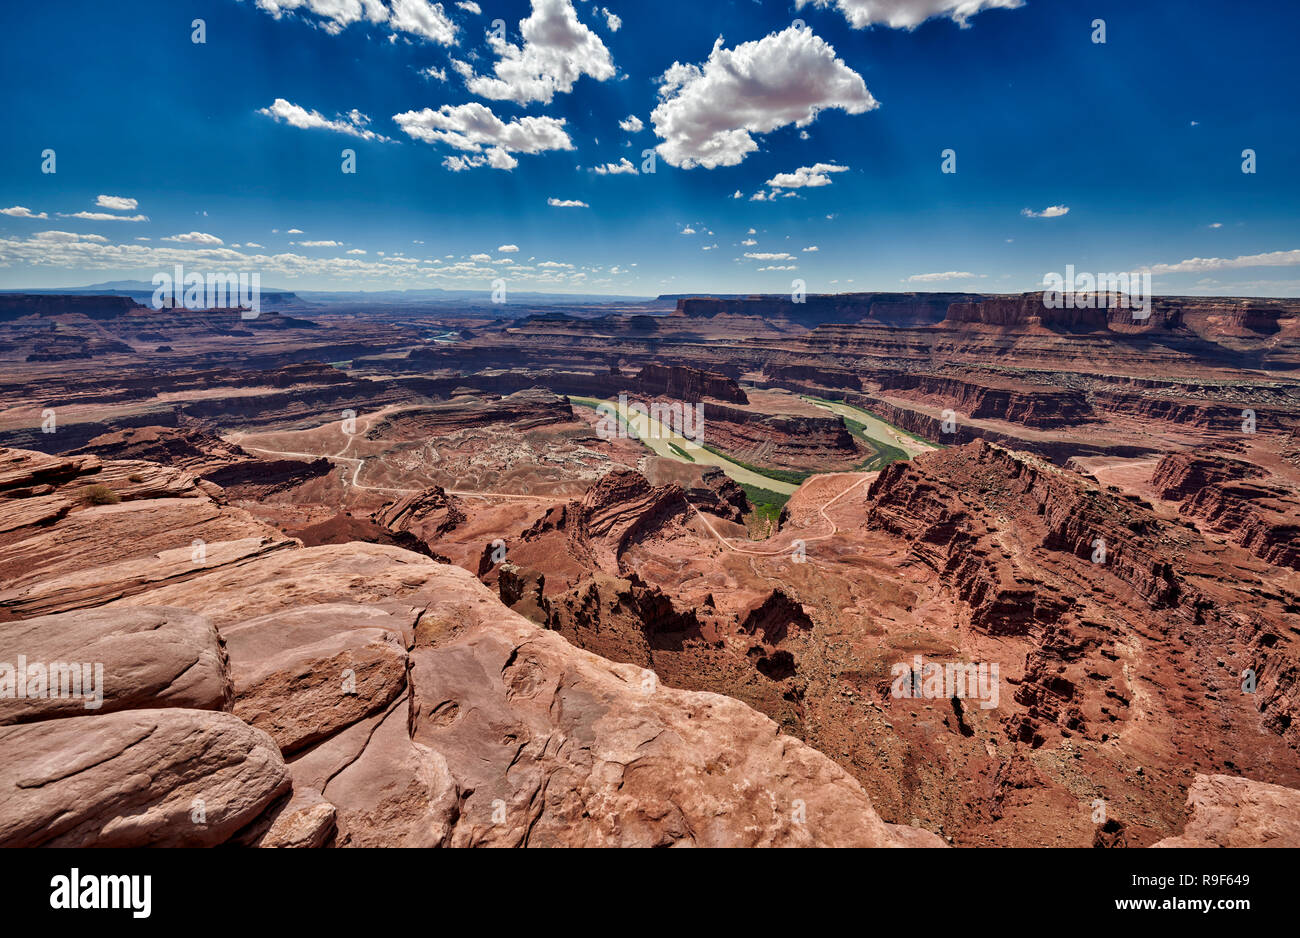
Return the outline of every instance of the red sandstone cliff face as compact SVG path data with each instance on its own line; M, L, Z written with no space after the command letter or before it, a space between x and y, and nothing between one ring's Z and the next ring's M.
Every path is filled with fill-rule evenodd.
M547 594L562 592L593 573L602 572L615 577L624 575L622 556L631 546L675 530L692 512L682 487L675 484L654 487L637 471L621 470L607 473L580 498L552 508L516 538L504 539L505 559L525 569L544 570ZM487 582L492 582L497 548L487 544L477 571Z
M733 379L723 375L702 371L688 366L647 364L639 372L633 386L636 391L656 397L660 396L683 402L698 403L708 398L740 404L748 404L748 399L745 393Z
M970 627L995 635L1030 638L1024 679L1014 697L1024 710L1005 717L1006 732L1034 747L1063 732L1104 740L1132 717L1135 699L1147 693L1133 681L1132 643L1156 641L1170 654L1201 658L1219 642L1220 667L1229 654L1262 675L1259 695L1236 699L1263 714L1263 721L1295 748L1300 739L1291 728L1297 702L1295 642L1280 639L1288 606L1263 599L1260 590L1219 589L1222 564L1198 533L1162 520L1138 498L1113 496L1090 481L1027 456L980 443L927 455L887 468L870 488L868 522L908 541L913 555L937 572L965 606ZM1216 694L1231 694L1234 677L1225 674Z
M1257 432L1270 432L1279 429L1284 416L1272 410L1242 405L1221 404L1208 401L1183 399L1124 391L1097 391L1092 394L1092 405L1098 412L1179 424L1188 427L1240 433L1246 416L1243 412L1248 409L1255 411Z
M704 444L752 465L786 468L847 468L865 459L868 453L849 432L842 419L837 416L768 415L709 403L704 403Z
M1287 488L1250 482L1224 482L1204 487L1186 501L1180 509L1186 515L1204 520L1210 529L1226 534L1232 540L1269 563L1300 570L1300 500Z
M940 322L952 302L977 299L976 295L953 293L867 293L859 294L811 295L800 304L787 297L764 296L730 299L701 297L678 300L677 311L688 317L707 318L723 315L745 316L787 320L807 325L830 323L850 323L870 320L901 326L923 326Z
M574 418L571 404L564 398L539 388L514 393L497 399L461 398L450 402L405 408L393 412L369 426L365 435L370 441L396 438L415 439L432 435L439 436L501 423L512 424L521 430L558 423L571 422Z
M1225 481L1258 478L1266 474L1263 470L1249 463L1222 457L1183 453L1175 453L1162 457L1152 476L1151 483L1161 498L1172 501L1182 501L1198 493L1208 485Z
M1300 570L1300 500L1292 489L1279 483L1268 483L1268 472L1249 463L1221 457L1171 453L1160 461L1152 477L1152 484L1164 499L1180 502L1180 513L1203 522L1207 529L1226 536L1266 562Z
M951 376L897 372L881 372L871 376L881 391L895 396L912 397L949 407L972 419L996 419L1038 428L1070 427L1089 418L1091 408L1083 391L1045 386L1026 385L1019 387L1001 386Z
M67 314L78 314L93 318L113 318L139 308L135 301L126 296L96 296L25 294L0 295L0 322L31 315L44 316Z
M1039 325L1051 328L1090 330L1106 329L1109 321L1107 309L1075 309L1046 307L1041 291L1022 295L989 297L971 302L959 302L951 304L944 322L950 326L972 324L1003 327L1025 327Z
M853 372L843 369L810 365L785 365L777 364L768 366L765 370L770 379L777 381L803 382L810 385L828 388L862 390L861 378Z

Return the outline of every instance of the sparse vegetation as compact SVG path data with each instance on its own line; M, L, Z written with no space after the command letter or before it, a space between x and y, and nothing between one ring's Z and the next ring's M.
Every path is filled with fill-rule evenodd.
M904 450L872 437L868 434L866 425L846 417L842 417L846 426L852 434L872 448L875 452L874 456L855 468L859 471L875 471L883 469L892 463L898 461L908 461L910 457Z
M738 466L752 472L773 480L795 485L799 485L817 473L812 471L780 469L756 466L745 462L732 455L705 444L703 448L717 456L724 458Z
M769 529L774 528L784 507L790 496L743 483L738 483L744 491L752 509L751 513L746 518L746 522L751 528L755 525Z
M99 484L89 486L82 491L82 500L85 504L94 506L116 504L120 502L120 498L112 489L105 485Z
M693 463L697 460L675 443L669 442L669 446L678 456L687 461Z

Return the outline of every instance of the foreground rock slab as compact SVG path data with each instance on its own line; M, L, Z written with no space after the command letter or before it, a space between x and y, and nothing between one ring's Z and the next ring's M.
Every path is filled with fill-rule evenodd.
M229 710L234 697L228 658L220 636L210 621L185 609L165 608L98 609L59 614L0 624L0 725L114 712L129 709L172 707L205 710ZM24 694L18 694L18 670L26 670ZM5 666L14 666L15 672L5 675ZM33 680L41 674L39 691Z
M227 713L174 709L126 711L107 715L43 721L0 729L0 750L7 755L0 767L0 847L63 846L71 847L212 846L227 841L291 789L291 779L278 750L270 738Z
M229 647L236 686L235 714L250 724L269 733L286 755L331 735L371 713L385 709L404 690L406 682L406 644L403 634L412 627L415 614L395 615L377 606L338 603L307 606L272 614L223 629Z
M1197 775L1188 793L1188 805L1191 815L1183 834L1159 841L1152 847L1300 847L1300 790L1224 775Z

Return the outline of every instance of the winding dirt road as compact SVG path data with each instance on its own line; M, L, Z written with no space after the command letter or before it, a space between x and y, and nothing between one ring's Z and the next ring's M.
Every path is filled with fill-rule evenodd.
M831 527L831 532L810 537L796 538L791 542L802 541L806 544L831 538L840 532L838 527L826 513L827 509L848 494L874 478L876 474L872 473L865 476L857 482L850 486L820 507L819 514ZM781 556L789 553L790 548L774 551L759 551L735 546L715 529L706 516L693 505L690 506L708 530L721 544L734 552L757 556Z
M352 447L356 435L369 429L374 420L383 415L382 411L367 418L364 429L350 435L345 446L336 453L323 457L331 460L355 465L350 484L357 489L394 494L416 494L424 489L379 487L362 484L359 480L359 475L366 462L364 458L343 455ZM796 539L808 543L829 539L839 533L838 527L826 513L829 508L842 498L874 478L877 473L869 473L821 506L818 512L831 529L828 533ZM775 557L789 553L790 548L773 551L761 551L737 546L715 529L703 512L691 503L691 508L709 532L725 547L733 552L756 556ZM469 498L491 499L495 498L537 501L563 501L564 497L453 490L446 490L448 494ZM314 460L322 458L321 454L279 450L247 445L241 442L247 434L229 434L227 440L247 450L279 456Z

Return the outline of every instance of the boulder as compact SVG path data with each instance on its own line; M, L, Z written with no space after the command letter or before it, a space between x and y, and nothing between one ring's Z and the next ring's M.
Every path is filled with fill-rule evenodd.
M409 608L402 614L376 606L337 603L305 606L282 611L224 628L235 685L234 713L249 724L267 732L286 755L321 740L375 712L385 710L406 686L406 644L403 634L412 631L415 615Z
M206 710L229 710L234 698L228 659L220 636L210 621L183 609L142 607L89 610L0 623L0 725L115 712L120 710L169 707ZM15 686L5 687L5 668L18 668L20 655L28 671L27 694L20 696ZM45 676L40 697L32 694L32 668L38 665ZM16 682L17 674L12 671L9 679Z
M1198 774L1188 793L1187 805L1191 815L1182 834L1159 841L1152 847L1300 847L1300 791L1285 787L1232 776Z
M155 709L52 720L0 728L0 748L7 756L0 764L0 847L58 846L65 847L213 846L227 841L290 789L291 779L278 749L266 734L250 727L231 714L199 710Z

